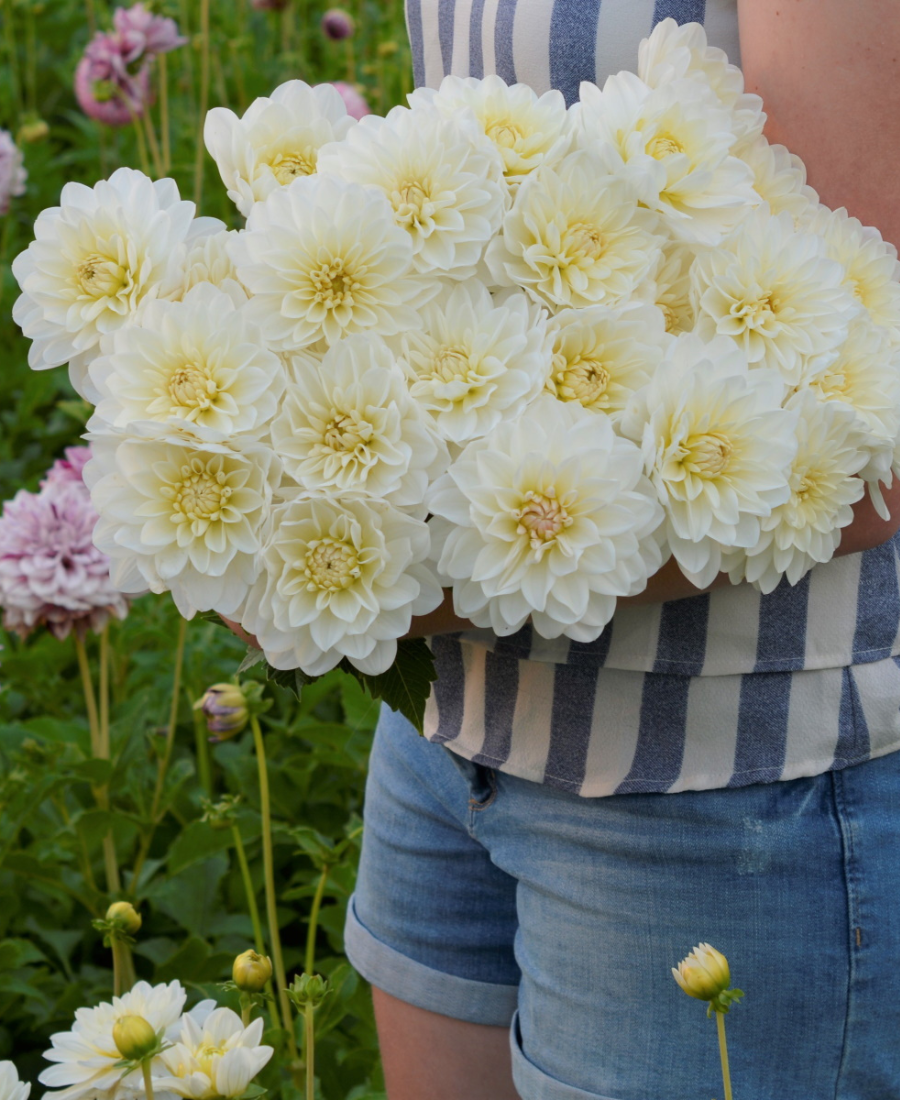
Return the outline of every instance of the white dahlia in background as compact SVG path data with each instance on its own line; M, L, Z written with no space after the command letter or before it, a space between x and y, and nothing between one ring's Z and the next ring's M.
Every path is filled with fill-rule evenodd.
M196 439L236 445L259 437L274 414L285 385L285 370L279 357L264 346L259 328L250 322L228 294L209 283L199 283L179 302L158 301L149 303L138 325L111 334L103 343L103 354L92 362L89 373L100 398L89 428L101 432L106 425L118 430L159 437L169 434L192 436Z
M291 80L277 87L270 96L256 99L241 118L225 107L214 107L207 113L204 129L205 146L216 163L229 197L244 216L248 216L255 203L265 199L271 192L299 177L316 173L318 151L325 144L343 139L356 123L349 115L341 95L330 83L312 87L300 80Z
M43 1057L57 1064L45 1069L37 1079L52 1089L43 1095L59 1100L89 1100L106 1095L115 1096L117 1087L139 1091L142 1087L140 1069L123 1078L123 1070L117 1065L123 1060L113 1040L112 1029L121 1017L136 1015L144 1018L158 1034L165 1031L180 1017L187 992L176 979L170 983L152 986L140 980L130 991L92 1008L77 1008L72 1030L51 1035L52 1048ZM150 1071L157 1070L158 1058L154 1058Z
M484 133L496 147L502 157L507 184L514 188L539 166L556 164L570 148L572 137L564 96L556 89L540 95L524 84L507 85L499 76L492 74L481 79L445 76L438 90L423 88L417 89L407 98L414 111L431 105L447 117L456 117L470 110Z
M16 1066L10 1061L0 1061L0 1100L27 1100L31 1090L31 1082L20 1082Z
M94 532L94 543L110 557L110 575L121 592L170 591L181 614L188 619L197 611L215 610L229 615L241 603L258 572L255 559L261 545L260 531L268 515L278 465L272 452L262 446L249 446L240 454L215 444L181 444L164 440L119 440L110 436L97 436L92 446L93 458L84 472L99 519Z
M504 217L502 233L490 245L485 256L493 277L502 285L522 287L536 299L556 308L582 308L597 304L615 306L628 300L658 260L660 239L654 233L658 221L652 213L639 207L634 189L626 180L607 175L597 157L585 151L567 155L555 168L540 168L520 187L510 211Z
M177 1038L159 1057L160 1068L153 1081L155 1089L167 1091L190 1100L230 1100L242 1095L250 1082L268 1063L274 1052L273 1048L262 1044L263 1020L259 1017L245 1028L240 1017L229 1008L216 1008L211 1012L185 1014L181 1020Z
M690 270L696 254L695 249L679 244L667 244L664 248L652 276L637 292L639 298L650 300L662 312L666 331L672 335L693 330L696 318L691 292Z
M754 547L724 553L723 566L734 584L747 579L765 593L771 592L784 576L793 586L815 565L831 559L841 539L841 531L853 521L853 505L865 493L865 484L857 475L867 463L866 433L851 409L841 403L821 401L811 390L803 390L792 397L785 407L797 416L795 430L799 447L789 471L790 496L761 521L761 535Z
M734 154L750 167L753 174L754 189L767 204L772 214L789 213L798 227L802 218L818 207L818 195L806 182L807 175L803 161L784 146L777 144L770 144L764 136L758 135L751 140L742 143L734 149Z
M498 229L508 200L502 177L503 163L493 146L480 133L474 123L447 118L435 110L394 107L385 118L369 115L342 140L321 150L318 171L382 190L392 206L396 223L410 235L415 270L460 280L473 274L486 246Z
M185 241L191 230L195 204L180 199L176 185L170 178L153 182L138 171L120 167L110 178L91 187L69 182L62 189L60 206L43 209L35 223L35 241L13 261L12 269L22 291L13 308L13 318L32 342L28 364L35 369L45 369L68 362L71 381L77 392L90 401L97 400L86 372L104 334L133 323L140 307L148 299L178 297L184 278Z
M636 303L621 310L611 310L603 306L561 311L549 323L553 354L552 363L546 382L547 391L562 401L576 401L589 410L605 413L617 420L632 394L648 382L662 359L666 339L663 314L656 308L648 304Z
M299 667L309 675L319 675L336 666L344 656L364 674L376 675L388 670L396 655L398 639L408 632L412 615L427 614L440 604L443 593L424 562L431 544L426 523L401 512L385 501L373 498L302 495L274 509L270 537L262 555L262 574L250 593L240 619L243 627L256 635L269 663L280 670Z
M423 410L410 395L404 373L381 338L356 335L334 344L319 363L311 357L298 357L292 364L292 376L280 412L272 425L272 442L283 463L285 472L305 489L340 494L357 492L386 499L399 507L422 509L427 485L444 470L450 458Z
M277 350L293 351L325 340L330 344L351 333L365 331L386 335L396 334L417 325L416 309L437 291L437 280L426 280L412 271L412 244L409 234L395 223L393 207L379 190L318 174L273 192L265 202L254 205L245 232L234 241L231 252L240 281L252 292L247 314L261 326L266 341Z
M247 294L237 278L235 267L230 255L230 243L239 237L241 231L228 230L223 227L219 230L209 233L195 240L189 240L184 269L183 295L199 284L208 283L218 287L231 297L237 309L246 301Z
M391 342L407 369L411 396L426 410L440 437L458 445L489 432L500 420L517 416L528 402L538 394L549 367L550 351L547 339L546 316L522 292L513 290L499 299L493 299L484 284L474 280L448 287L420 313L419 325Z
M826 255L823 241L812 233L796 233L790 213L771 216L763 209L751 214L720 248L699 253L691 268L692 290L697 315L696 332L706 340L717 334L730 338L742 350L750 364L777 368L787 385L796 385L802 376L806 359L836 350L846 338L849 324L860 310L844 283L844 268Z
M796 416L780 408L785 389L778 372L762 369L750 370L741 351L725 338L707 343L692 333L677 337L650 383L633 397L618 427L642 448L644 468L666 513L665 535L682 572L699 587L708 586L720 570L722 549L754 546L760 537L760 520L789 497L788 476L797 447L795 431Z
M679 25L670 17L658 23L649 37L639 45L638 76L653 88L686 77L699 78L714 92L719 102L731 114L732 128L739 137L753 136L761 132L765 119L762 109L763 103L759 96L745 92L743 74L737 66L730 64L724 51L708 45L706 33L702 25L695 22Z
M736 141L730 116L700 80L679 80L653 89L632 73L622 72L608 78L602 91L595 85L582 83L580 103L574 107L580 146L597 153L607 171L633 180L642 202L662 215L671 233L688 242L715 245L759 199L753 188L750 168L730 152Z
M845 271L845 285L874 321L888 330L894 342L900 343L900 266L895 246L885 241L877 229L863 225L858 219L849 216L844 208L832 211L822 205L810 212L803 224L803 231L820 235L824 241L827 255L842 265Z
M661 551L655 533L664 516L643 473L640 452L632 443L616 436L609 419L595 416L573 402L566 404L542 396L516 420L502 423L487 437L470 443L429 494L434 558L442 584L452 584L456 613L505 636L519 629L530 616L537 632L548 639L563 634L577 641L593 641L613 615L617 597L639 592L661 564Z

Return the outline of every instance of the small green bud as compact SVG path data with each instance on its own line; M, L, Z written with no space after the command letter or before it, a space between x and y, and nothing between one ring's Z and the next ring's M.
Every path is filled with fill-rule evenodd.
M131 903L123 901L111 903L106 914L106 920L115 924L122 931L130 935L136 934L142 926L142 919L140 915Z
M399 48L400 48L398 42L394 40L387 40L379 44L377 48L377 52L379 56L384 57L390 56L398 52Z
M202 799L203 814L201 820L215 830L223 830L233 827L236 822L236 809L241 800L241 795L225 795L217 803L207 799Z
M272 976L273 969L271 961L267 956L260 955L254 949L250 949L236 957L233 966L233 980L237 988L243 992L250 993L257 993L262 991Z
M158 1036L149 1022L143 1016L127 1015L120 1018L113 1026L112 1035L115 1046L124 1059L131 1061L140 1061L154 1053L159 1045Z
M19 128L17 135L17 142L29 144L43 141L49 135L49 125L45 120L35 115L32 115L25 118Z
M309 975L305 973L296 977L287 991L288 995L298 1009L303 1009L308 1005L315 1009L322 1003L331 990L329 980L319 975Z
M249 719L249 711L245 694L241 687L233 683L219 683L209 687L202 697L194 703L194 709L202 711L206 715L208 731L215 736L210 740L221 741L234 737L244 729Z

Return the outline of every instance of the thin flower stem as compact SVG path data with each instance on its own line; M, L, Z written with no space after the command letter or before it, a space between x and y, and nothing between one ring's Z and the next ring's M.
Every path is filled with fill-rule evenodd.
M142 170L148 177L152 175L145 139L138 115L129 107L133 126L136 137L139 158Z
M20 79L18 58L15 34L13 24L13 7L12 0L3 0L3 18L7 50L9 58L10 72L17 112L17 117L21 116L24 106Z
M124 944L114 936L111 941L111 945L113 964L113 996L120 997L124 991L124 977L123 970L122 949Z
M157 178L162 178L164 174L164 170L159 145L148 108L142 114L142 120L153 163L154 171Z
M266 955L259 912L255 897L249 866L238 825L234 824L232 828L233 839L247 899L248 907L254 932L255 948L258 954Z
M103 627L100 637L99 709L100 755L105 759L110 759L109 702L109 630L108 624Z
M310 977L314 972L316 936L319 912L324 891L331 868L326 864L322 870L312 904L307 930L307 936L305 956L305 971Z
M208 737L208 732L204 716L201 711L192 711L194 722L198 777L207 797L211 800L213 799L213 789ZM190 697L188 697L188 704L192 703Z
M287 1032L291 1060L296 1062L297 1052L282 953L276 906L269 787L264 742L258 719L254 714L250 719L257 756L260 790L264 871L267 914L278 996L281 1007L284 1028Z
M154 1097L150 1067L151 1065L151 1059L148 1058L143 1061L141 1066L146 1094L146 1100L154 1100Z
M315 1037L314 1018L315 1010L311 1004L307 1003L304 1009L304 1056L306 1076L305 1087L305 1100L315 1100L315 1074L314 1070L315 1056Z
M194 182L194 201L198 211L202 200L205 151L203 133L208 101L210 73L209 12L210 8L209 0L200 0L201 69L198 114L198 130L196 138L196 152Z
M171 169L171 146L169 108L168 72L167 57L164 52L158 57L159 71L160 111L160 121L162 149L163 176L167 175Z
M242 1024L245 1029L250 1025L252 1018L252 1005L248 1002L242 1004L241 1012Z
M76 652L81 676L90 731L92 756L100 756L100 729L97 705L89 663L84 640L76 631L74 635Z
M716 1011L715 1014L716 1018L720 1056L723 1080L724 1100L733 1100L725 1032L725 1024L724 1013Z
M85 6L88 28L92 38L96 30L96 17L94 7L94 0L85 0Z

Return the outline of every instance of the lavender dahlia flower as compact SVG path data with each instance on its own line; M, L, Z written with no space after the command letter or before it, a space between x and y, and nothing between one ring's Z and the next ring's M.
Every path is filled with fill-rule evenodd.
M110 125L127 125L133 116L141 116L149 101L151 92L149 62L145 62L136 72L131 72L128 67L132 60L128 57L133 47L117 33L98 32L88 45L75 71L74 86L76 99L87 116Z
M7 130L0 130L0 215L5 215L9 210L11 198L24 194L27 175L23 165L23 156Z
M68 483L75 483L83 485L83 473L84 467L91 457L90 447L86 446L66 448L64 458L55 460L46 476L40 483L42 489L51 484Z
M169 52L187 43L188 39L178 33L177 25L173 19L155 15L144 7L143 3L136 3L129 9L117 8L113 17L113 24L124 45L128 47L128 62L133 61L146 54L155 55Z

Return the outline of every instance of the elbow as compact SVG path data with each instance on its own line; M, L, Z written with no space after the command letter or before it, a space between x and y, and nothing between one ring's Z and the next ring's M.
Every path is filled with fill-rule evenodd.
M895 477L892 486L888 489L883 487L883 497L890 517L886 520L876 512L868 493L854 506L854 520L843 532L837 554L842 555L861 552L879 546L893 538L900 528L900 478Z

